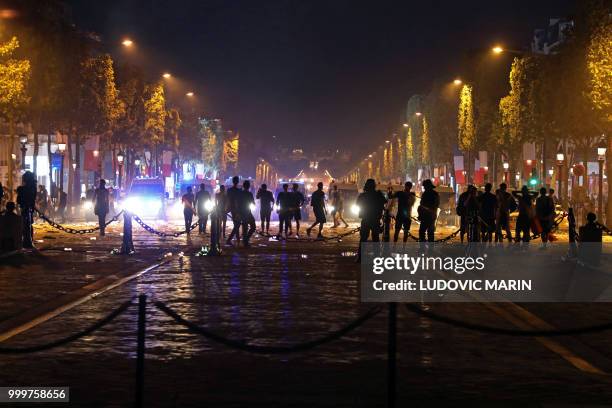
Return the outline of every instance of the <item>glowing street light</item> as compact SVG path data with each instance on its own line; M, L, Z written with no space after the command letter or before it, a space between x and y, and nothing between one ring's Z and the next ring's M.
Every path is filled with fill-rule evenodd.
M420 116L423 114L420 112L416 112L415 114L416 116Z
M404 127L406 128L410 126L409 125L408 123L404 123L403 126Z
M464 82L461 79L457 78L453 81L453 82L454 85L458 86L462 84Z
M121 44L126 47L131 47L133 45L133 41L129 39L127 39L127 38L123 40Z
M492 52L496 54L500 54L505 51L504 50L501 46L496 46L492 48Z
M388 144L391 142L388 140L386 140L385 143Z
M167 72L162 75L162 77L167 79L171 77L171 74Z
M191 92L187 92L186 95L188 97L192 97L194 96L194 92L190 91Z

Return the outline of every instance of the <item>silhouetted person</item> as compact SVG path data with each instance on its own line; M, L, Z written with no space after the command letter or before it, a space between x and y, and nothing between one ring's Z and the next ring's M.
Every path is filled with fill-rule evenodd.
M104 237L105 233L105 229L106 217L109 211L109 193L105 186L107 182L103 179L100 179L99 184L99 188L95 190L94 197L94 214L98 217L99 227L99 235Z
M227 191L227 203L230 214L232 218L233 223L233 227L231 232L227 240L227 245L232 245L232 240L235 236L239 242L240 238L240 228L242 223L241 218L241 213L240 204L242 201L242 189L238 187L239 179L237 175L232 178L232 186Z
M380 242L381 227L380 223L387 200L383 193L376 190L376 183L372 178L365 181L363 192L358 197L356 203L359 209L359 217L361 218L360 233L360 243L367 242L371 234L372 242ZM361 257L361 243L358 253L358 261Z
M602 250L602 227L597 221L597 216L591 212L587 214L587 223L579 228L579 239L580 243L579 252L579 257L583 262L595 265L598 265L600 261Z
M268 190L266 184L262 184L255 197L260 201L260 213L261 231L267 234L269 233L269 229L271 214L274 203L274 198L272 192Z
M220 222L222 233L222 237L225 238L226 234L227 215L228 209L227 198L225 185L221 184L219 190L215 195L216 205L220 218L219 222Z
M413 186L412 182L408 181L404 183L404 190L393 193L389 197L397 199L397 210L395 222L394 242L398 242L399 235L401 230L404 229L403 242L407 242L411 226L411 220L412 209L416 199L415 193L411 191Z
M32 172L26 171L22 177L22 185L17 188L17 203L21 211L23 232L23 248L33 248L33 214L36 201L36 193L37 195L36 186L36 177Z
M243 231L243 243L245 247L249 247L249 241L256 228L256 223L252 211L255 207L255 201L253 195L250 190L250 182L246 179L243 183L243 190L241 195L239 201Z
M512 194L517 200L519 213L517 219L515 231L516 235L516 241L519 242L522 234L522 242L530 242L530 228L533 215L533 200L537 195L537 193L532 193L529 191L527 186L523 186L521 191L513 191Z
M67 193L62 190L59 191L58 205L57 209L58 213L57 215L59 216L62 223L66 221L65 215L67 204Z
M315 217L315 222L311 226L307 228L307 235L310 236L313 228L318 225L319 226L318 230L317 239L323 239L322 230L326 220L325 192L323 190L323 182L318 182L316 191L312 193L311 198L310 205L312 206Z
M296 236L299 237L300 224L301 216L301 208L305 201L305 197L299 190L299 186L297 183L293 183L292 192L290 192L292 213L290 217L295 220L296 224ZM291 229L291 225L289 223L289 229Z
M535 208L536 216L537 217L541 227L541 233L542 247L545 248L548 241L548 237L552 229L555 212L554 202L550 196L547 196L547 189L543 187L540 190L540 196L536 200Z
M344 206L344 197L342 192L338 188L336 184L333 184L330 197L333 208L331 215L333 220L333 224L332 228L337 228L341 220L344 224L345 228L348 228L348 223L344 220L343 216Z
M7 202L6 209L2 215L0 215L0 251L11 251L21 249L23 242L23 223L22 218L15 213L16 206L14 202Z
M185 231L190 234L191 227L193 219L195 204L195 197L193 193L193 189L190 185L186 190L186 193L182 196L181 201L183 205L183 210L185 227Z
M474 189L475 189L473 185L468 185L466 191L460 194L457 201L456 213L460 218L460 239L463 244L464 241L464 237L468 229L467 203L470 195Z
M5 193L4 192L4 188L1 182L0 183L0 202L1 204L4 198Z
M478 198L480 205L480 216L483 222L482 229L484 242L492 242L494 233L496 229L496 217L498 202L495 194L491 193L492 187L492 183L485 183L485 192L480 196Z
M503 242L503 231L505 231L507 236L508 242L512 242L512 235L510 225L510 213L516 210L516 203L512 195L507 192L507 187L506 183L501 183L499 188L496 193L497 203L496 226L496 231L495 242Z
M430 179L425 179L422 184L424 191L421 196L421 200L418 209L419 219L421 223L419 227L419 240L424 242L427 233L427 242L434 242L435 224L437 217L437 213L440 203L439 194L435 191L435 187Z
M199 224L199 234L205 234L206 232L207 225L209 214L209 212L206 208L206 203L211 200L210 192L206 191L206 187L204 183L200 183L200 189L196 196L195 207L197 211L198 218Z
M284 230L286 236L289 227L290 219L290 214L291 199L290 194L288 191L288 184L282 184L282 191L278 193L276 201L279 207L278 212L279 221L279 225L278 238L282 236Z

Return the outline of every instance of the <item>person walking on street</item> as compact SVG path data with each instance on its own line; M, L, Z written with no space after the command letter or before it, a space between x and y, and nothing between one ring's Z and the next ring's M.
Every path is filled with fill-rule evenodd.
M473 189L475 189L473 185L468 185L466 191L465 191L459 195L457 203L456 212L460 219L460 239L462 244L464 241L464 237L468 229L468 223L467 208L466 204Z
M286 237L289 226L288 227L291 212L290 214L291 199L290 194L288 191L288 184L282 184L282 191L278 193L276 201L278 206L279 228L277 237L279 240L282 236L284 231Z
M232 178L232 186L228 189L226 194L227 198L227 203L228 209L232 218L233 226L232 230L226 242L228 245L232 245L232 240L235 236L239 243L240 237L240 228L242 224L241 217L241 213L240 204L242 201L242 189L238 188L239 179L238 175Z
M555 212L554 202L551 196L548 196L546 188L542 187L540 190L540 196L536 200L535 208L536 212L536 216L540 224L541 231L542 249L546 248L550 232L551 232L554 220Z
M422 184L424 191L421 196L420 204L418 210L419 219L421 223L419 227L419 240L424 243L426 234L427 234L427 242L434 242L435 226L440 201L439 194L435 191L435 187L433 183L430 179L425 179Z
M255 197L260 201L260 215L261 229L262 233L269 234L269 228L272 209L274 205L274 198L272 192L268 190L266 184L262 184Z
M322 230L326 221L326 214L327 212L325 204L325 193L323 190L323 183L319 182L317 185L317 190L311 194L311 201L310 205L312 206L315 217L315 221L306 231L309 237L313 228L318 224L319 228L318 229L317 239L319 240L323 239Z
M295 220L296 224L296 238L299 238L300 225L301 215L301 210L303 205L305 201L305 197L299 190L299 185L295 182L292 187L292 192L290 193L291 201L292 213L291 218ZM291 224L289 224L289 229L291 229Z
M348 228L348 223L344 220L343 216L344 206L344 198L342 192L338 188L337 184L334 183L331 190L331 197L330 197L333 209L332 209L331 213L334 225L331 227L336 229L339 225L339 221L343 221L345 228Z
M57 211L58 215L60 218L60 222L64 223L66 222L66 218L65 214L67 205L67 193L62 190L59 191L58 207Z
M495 194L491 193L492 187L492 183L485 183L485 192L480 196L478 198L480 206L480 217L482 220L482 238L483 242L493 242L493 234L496 230L496 224L495 226L498 202Z
M530 240L530 228L533 215L533 200L537 195L537 193L532 193L529 191L527 186L523 186L521 191L513 191L512 194L517 200L519 213L517 219L515 231L515 236L516 242L521 241L521 235L523 242L528 243Z
M507 192L507 183L501 183L499 188L496 193L497 203L496 226L495 242L503 242L503 232L505 231L508 241L508 242L512 242L512 235L510 225L510 213L516 210L516 202L512 195Z
M401 230L404 229L403 242L407 242L408 237L410 233L412 208L416 200L416 195L411 190L413 186L412 182L408 181L404 184L404 190L392 194L389 198L392 199L397 199L397 209L395 223L394 238L394 242L398 242L399 235Z
M381 227L380 223L387 200L383 193L376 190L376 183L374 179L369 179L365 181L363 192L358 197L356 203L359 209L358 215L361 219L360 230L360 245L358 251L358 256L357 260L360 261L361 257L361 243L367 242L371 234L372 242L380 242Z
M195 202L195 207L197 211L199 227L199 234L206 234L207 225L208 221L209 213L208 209L206 207L206 203L211 200L210 192L206 191L206 187L204 183L201 183L199 191L196 195Z
M22 234L23 242L23 248L33 248L33 217L36 200L37 191L36 190L36 176L31 171L26 171L22 177L22 185L17 188L17 203L21 211L23 232Z
M183 212L184 216L185 230L188 235L190 234L193 217L195 210L194 211L195 205L195 197L193 193L193 190L191 186L187 187L186 193L182 196L181 201L183 205Z
M241 211L241 216L243 231L243 243L245 247L249 247L249 241L251 237L256 230L256 223L252 212L255 208L255 201L252 193L250 190L250 181L246 179L243 183L243 190L239 200L239 203Z
M218 191L215 196L216 206L218 209L218 213L220 218L219 222L221 224L222 236L224 239L226 236L227 212L228 211L227 204L227 199L225 185L221 184Z
M105 236L105 231L106 217L108 213L110 208L109 203L109 193L105 186L107 182L103 179L100 179L99 184L99 188L95 190L94 197L94 214L98 217L99 229L99 236Z

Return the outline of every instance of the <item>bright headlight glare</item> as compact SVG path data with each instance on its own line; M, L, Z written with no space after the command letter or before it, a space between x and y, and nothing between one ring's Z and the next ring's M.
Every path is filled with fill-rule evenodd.
M204 207L206 211L210 212L214 209L215 205L215 204L212 200L208 200L204 203Z
M83 204L83 208L86 210L91 210L93 208L93 204L92 201L86 200Z
M279 204L275 204L274 207L274 208L276 211L280 210L280 206Z
M360 209L360 207L358 205L354 204L351 207L351 212L355 215L359 215Z
M334 206L330 206L329 209L331 211L335 211L335 207Z
M252 203L249 204L249 208L252 212L253 211L256 209L256 205Z

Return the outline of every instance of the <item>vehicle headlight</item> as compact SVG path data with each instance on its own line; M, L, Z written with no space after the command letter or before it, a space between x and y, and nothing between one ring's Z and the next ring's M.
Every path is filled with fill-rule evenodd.
M83 204L83 208L86 210L91 210L93 207L93 202L88 200L85 200Z
M183 212L183 206L181 202L177 200L174 204L172 210L175 215L181 215Z
M334 210L335 212L335 207L333 206L329 206L329 210L333 212Z
M279 204L275 204L274 207L275 210L278 211L280 210L280 206Z
M146 201L147 210L151 212L156 213L162 208L162 204L161 200L157 199L150 199Z
M353 204L351 207L351 212L355 215L359 215L360 211L360 207L356 204Z
M142 210L143 204L142 200L141 200L136 197L128 197L125 201L124 205L124 209L128 211L133 213L139 211L137 210Z
M211 200L207 200L204 204L204 207L207 212L211 212L215 207L215 203Z
M249 204L249 208L252 212L253 211L256 209L256 205L252 203Z

